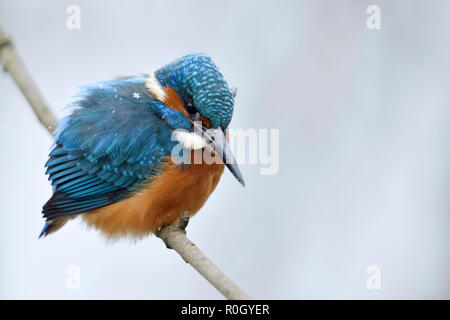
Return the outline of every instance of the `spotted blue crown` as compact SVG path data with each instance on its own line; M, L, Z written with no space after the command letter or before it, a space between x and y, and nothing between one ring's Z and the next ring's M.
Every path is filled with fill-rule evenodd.
M156 75L162 86L170 85L178 94L183 101L189 96L193 97L193 102L200 114L210 120L211 126L215 128L219 127L224 128L228 127L233 114L234 100L233 94L223 76L209 56L202 54L190 54L184 56L165 66L157 71Z

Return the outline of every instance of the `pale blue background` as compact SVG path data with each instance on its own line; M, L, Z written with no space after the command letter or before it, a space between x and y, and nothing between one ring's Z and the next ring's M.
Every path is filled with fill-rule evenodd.
M212 56L231 85L239 88L232 128L280 128L280 170L277 176L260 176L258 166L242 166L247 185L244 190L227 171L213 196L189 225L188 235L232 278L256 298L292 299L305 298L360 298L364 299L397 298L449 298L450 126L450 67L449 22L450 1L86 1L24 1L0 0L0 22L14 38L17 48L46 98L56 111L71 101L79 85L117 76L150 72L189 51L203 51ZM52 193L43 168L51 142L49 135L40 125L8 74L0 75L0 298L143 298L221 298L220 294L175 253L167 250L159 239L152 237L140 242L107 244L94 230L89 232L76 220L45 240L36 240L43 223L39 210ZM366 9L371 3L381 7L382 28L378 32L366 29ZM66 9L70 3L81 7L81 30L67 30ZM373 264L381 268L381 290L366 289L366 267ZM67 268L77 264L81 271L81 290L66 289Z

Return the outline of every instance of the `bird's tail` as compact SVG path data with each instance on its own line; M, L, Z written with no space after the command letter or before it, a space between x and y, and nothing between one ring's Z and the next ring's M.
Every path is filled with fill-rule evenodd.
M47 235L56 231L60 229L71 217L63 217L61 218L60 218L49 220L46 221L44 226L40 234L39 233L39 238L47 236Z

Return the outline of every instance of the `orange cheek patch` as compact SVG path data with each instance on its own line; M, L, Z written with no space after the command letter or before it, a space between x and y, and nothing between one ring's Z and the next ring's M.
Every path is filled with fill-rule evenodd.
M167 85L164 89L164 90L166 97L164 101L164 104L168 107L174 110L182 112L189 120L190 116L184 107L184 103L173 88ZM210 123L209 119L206 118L200 115L199 114L199 119L205 127L209 128L211 124Z
M184 104L180 98L177 93L172 87L168 86L167 85L164 89L166 97L164 103L166 106L174 110L182 112L185 116L189 118L189 114L187 112L184 108Z

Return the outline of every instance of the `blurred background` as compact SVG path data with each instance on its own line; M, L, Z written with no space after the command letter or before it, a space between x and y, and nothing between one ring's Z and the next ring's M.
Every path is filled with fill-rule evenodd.
M260 165L241 165L247 186L244 190L227 171L213 195L188 226L188 235L216 264L255 299L407 299L450 298L450 243L449 239L450 135L450 45L448 36L450 1L205 1L50 1L0 0L0 23L13 38L15 45L45 97L56 113L69 103L80 85L119 76L150 72L188 52L206 52L213 58L230 85L239 89L231 128L280 129L280 171L274 175L260 175ZM154 236L136 243L124 241L109 243L95 231L90 231L78 220L70 222L61 230L43 240L37 237L43 225L40 209L52 193L43 167L51 146L50 135L38 122L26 101L7 73L1 73L0 81L0 298L119 299L221 299L221 295L192 268ZM378 5L381 11L381 30L370 30L366 25L368 5ZM78 5L81 11L81 29L66 28L68 5ZM374 289L366 282L376 275L380 286ZM71 285L75 269L80 287ZM379 272L368 274L367 268L374 265Z

